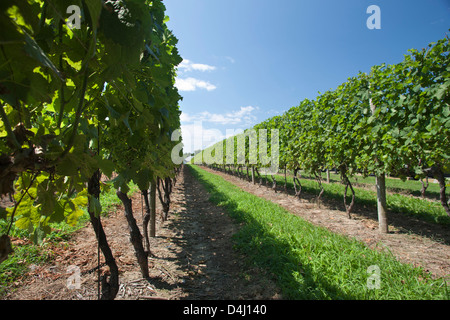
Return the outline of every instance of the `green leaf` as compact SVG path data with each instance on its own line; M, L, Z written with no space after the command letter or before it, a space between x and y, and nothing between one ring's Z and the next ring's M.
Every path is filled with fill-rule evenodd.
M102 207L99 200L95 197L91 196L89 198L89 211L94 213L96 217L98 217L100 216L102 211Z
M443 110L443 115L446 117L450 117L450 106L446 106L448 107L444 107Z
M51 232L51 228L47 225L45 224L39 223L35 228L33 232L30 236L31 240L36 244L41 244L46 235L50 233Z
M95 158L88 154L84 153L82 153L79 157L80 161L78 165L80 170L80 173L86 178L90 178L94 173L94 172L98 170L98 163Z
M15 226L23 230L27 230L30 232L34 231L33 230L33 224L30 218L30 217L27 216L19 218L15 223Z
M105 105L108 110L110 114L110 117L113 119L119 119L121 118L121 114L118 112L112 107L107 103L106 105Z
M78 169L80 163L79 162L79 158L75 155L72 153L68 153L61 162L57 165L56 170L56 171L59 175L66 176L72 176L77 174L79 170Z
M109 178L111 178L112 174L113 173L115 169L115 165L113 161L106 159L100 159L98 163L99 165L99 167L103 174L104 174Z
M123 193L128 193L129 189L130 191L128 184L127 185L128 177L126 176L126 172L123 172L123 171L119 173L116 178L115 178L111 181L113 184L115 189L119 189L120 188Z
M49 216L53 213L56 203L55 195L54 194L52 189L47 190L49 191L39 192L39 194L38 203L41 204L41 214L48 216Z
M444 86L441 86L439 90L437 90L436 95L437 99L441 99L446 95L448 88Z
M133 131L129 123L129 120L130 112L127 112L126 114L121 117L122 120L125 125L128 129L131 135L133 135Z
M155 54L151 48L150 48L146 43L145 48L150 55L154 57L158 62L159 60L159 59Z
M32 57L38 61L44 66L50 68L53 72L60 80L64 81L64 77L61 73L47 56L44 52L39 46L31 37L28 33L23 30L25 37L25 43L26 43L24 48L27 53Z
M72 226L76 225L76 224L79 220L80 217L83 216L84 212L78 207L74 206L73 202L69 202L68 206L69 206L70 210L66 208L65 216L66 220L66 223Z
M60 223L64 221L65 219L64 211L64 207L61 205L61 201L57 201L54 206L54 210L50 217L49 223ZM64 199L63 202L65 201Z
M87 191L85 188L83 191L79 192L75 198L71 201L77 206L82 207L86 207L88 203L88 196Z
M102 1L100 0L89 0L85 2L89 10L89 13L91 20L92 25L95 29L96 28L99 22L100 15L102 10Z
M150 184L150 183L153 179L153 175L151 171L147 168L143 169L136 173L135 177L133 177L133 181L137 184L140 190L146 190L149 188Z
M168 121L169 117L169 112L167 108L164 107L159 110L159 111L163 117L165 117Z

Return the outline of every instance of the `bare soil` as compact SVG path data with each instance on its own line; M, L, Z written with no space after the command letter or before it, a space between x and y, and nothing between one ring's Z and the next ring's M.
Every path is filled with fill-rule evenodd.
M223 210L208 201L209 195L198 181L189 174L189 169L185 167L174 189L169 220L163 224L158 221L156 238L150 238L152 255L149 259L150 279L143 279L129 237L128 227L122 206L101 221L119 268L120 288L116 300L240 300L280 299L279 290L269 276L262 271L245 264L242 256L233 249L232 235L240 228ZM97 241L92 227L89 225L76 232L67 243L50 248L56 257L50 264L30 267L26 275L9 288L9 293L2 299L11 300L91 300L98 299L98 271L88 272L98 265ZM80 267L81 277L81 289L69 289L67 285L69 279L73 274L67 271L70 265ZM133 212L139 226L142 226L142 197L138 194L133 197ZM108 267L101 267L101 274L108 274ZM162 209L158 201L157 211L161 213ZM22 245L21 240L16 240L14 245ZM100 264L104 261L101 255Z

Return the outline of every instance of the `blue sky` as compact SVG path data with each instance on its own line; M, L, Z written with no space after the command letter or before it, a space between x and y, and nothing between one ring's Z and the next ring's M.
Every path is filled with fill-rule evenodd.
M335 88L360 71L368 72L372 66L383 63L392 64L402 61L408 49L425 47L431 42L444 38L450 28L450 0L263 0L164 0L169 18L168 26L179 40L178 48L184 60L178 70L177 86L183 98L181 104L183 138L186 152L193 152L223 138L229 132L246 129L275 115L282 114L306 98L313 99L321 92ZM366 12L369 5L377 5L381 12L381 29L370 30L367 26L367 21L371 15ZM197 132L201 126L203 135Z

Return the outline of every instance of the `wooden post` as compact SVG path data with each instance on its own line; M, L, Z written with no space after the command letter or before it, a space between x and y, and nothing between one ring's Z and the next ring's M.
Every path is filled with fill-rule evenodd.
M379 229L380 233L388 233L387 211L386 192L385 177L384 173L376 176L377 201L378 220L379 224ZM373 103L372 98L369 99L372 115L375 113L376 107ZM374 160L378 162L378 159Z
M253 166L251 167L252 179L252 184L255 184L255 167Z
M154 238L155 236L156 238L156 182L153 180L150 185L150 208L151 212L150 219L150 237Z
M446 183L445 176L443 172L441 167L440 166L435 170L434 171L434 175L437 180L438 180L440 189L440 196L441 204L448 215L449 217L450 215L450 207L448 201L447 203L446 190Z
M386 193L385 176L386 175L382 174L376 177L377 199L378 220L379 222L379 231L382 233L387 233L389 232L388 228L387 217L387 210Z

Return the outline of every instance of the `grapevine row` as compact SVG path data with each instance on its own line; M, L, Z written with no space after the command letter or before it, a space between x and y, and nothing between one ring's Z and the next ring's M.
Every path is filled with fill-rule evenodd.
M67 2L58 0L19 1L5 0L0 6L0 195L12 195L15 204L4 218L11 221L8 231L13 227L29 230L32 239L39 243L51 230L49 224L55 222L75 223L86 207L111 274L109 281L104 283L102 298L113 299L118 292L118 271L101 224L101 207L99 199L102 189L113 187L124 204L132 242L144 277L148 275L148 256L150 252L146 224L144 235L147 240L145 249L131 209L131 200L127 194L130 182L137 184L147 204L147 214L154 213L154 200L158 191L166 213L170 204L170 192L179 168L171 159L170 155L175 143L171 141L172 132L180 127L179 93L175 87L176 66L182 61L176 48L177 40L166 24L165 7L161 0L146 1L140 0L108 0L72 1L70 5L80 8L80 23L76 29L68 23ZM108 184L102 175L111 179Z
M431 175L439 181L441 204L449 216L450 210L446 194L445 176L450 173L450 40L446 38L429 45L422 50L410 50L402 62L392 65L384 64L372 67L370 73L362 73L350 78L335 89L319 94L315 100L306 99L282 115L271 118L238 135L218 143L197 154L192 161L198 164L210 164L213 158L216 165L230 164L238 170L245 167L254 171L267 165L249 154L253 143L258 143L260 135L267 131L267 141L268 154L271 154L271 130L279 130L279 168L294 171L294 186L297 197L301 192L301 185L297 175L300 170L304 170L316 176L320 184L322 171L333 168L338 169L346 187L345 194L349 189L352 193L352 202L345 204L349 218L354 205L355 193L349 178L357 174L377 176L378 198L382 203L384 194L384 207L386 207L384 177L390 175L403 178L412 177L420 180ZM227 144L234 145L235 158L230 163ZM239 139L245 139L245 143L238 144ZM258 154L262 153L259 147Z

